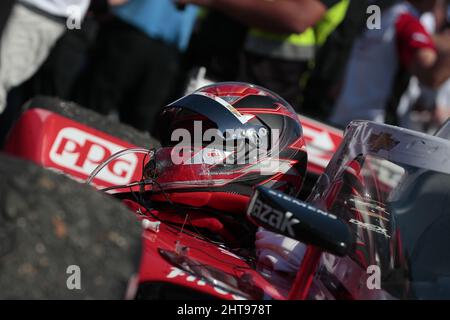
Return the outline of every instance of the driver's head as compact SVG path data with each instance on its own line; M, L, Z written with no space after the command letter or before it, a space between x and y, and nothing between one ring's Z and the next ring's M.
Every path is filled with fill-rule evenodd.
M307 157L301 124L297 115L291 106L278 95L263 88L245 83L219 83L201 89L174 102L164 108L159 116L160 137L163 148L156 152L156 171L149 167L146 175L153 175L165 193L178 203L198 207L206 207L236 213L245 213L246 207L255 187L261 185L277 189L296 196L301 188L306 171Z

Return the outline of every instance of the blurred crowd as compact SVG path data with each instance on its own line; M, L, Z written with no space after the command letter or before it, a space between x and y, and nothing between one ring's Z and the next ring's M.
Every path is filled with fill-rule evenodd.
M0 5L0 118L13 117L25 102L37 95L53 96L72 101L142 130L151 131L159 125L153 122L160 107L179 97L204 85L219 81L243 81L263 86L281 95L300 113L342 128L355 119L364 119L388 123L431 133L450 117L450 6L447 0L182 0L1 0Z

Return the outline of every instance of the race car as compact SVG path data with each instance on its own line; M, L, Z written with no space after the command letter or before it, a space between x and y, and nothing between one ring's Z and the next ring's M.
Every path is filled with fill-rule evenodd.
M450 148L448 123L435 137L391 126L362 121L352 122L345 132L296 114L286 101L269 90L244 83L219 83L198 90L163 108L160 116L161 134L158 140L71 103L44 97L34 99L27 104L5 138L1 163L1 272L0 280L0 298L115 299L280 299L385 299L450 298L449 272L450 266L447 207L450 197ZM186 133L190 139L197 134L202 138L182 140Z

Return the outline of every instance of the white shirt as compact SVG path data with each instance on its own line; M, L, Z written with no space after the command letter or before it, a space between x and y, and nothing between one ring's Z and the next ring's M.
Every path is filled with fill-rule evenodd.
M68 17L73 16L83 18L86 13L90 3L90 0L19 0L19 2L30 5L46 12L53 15L63 17Z

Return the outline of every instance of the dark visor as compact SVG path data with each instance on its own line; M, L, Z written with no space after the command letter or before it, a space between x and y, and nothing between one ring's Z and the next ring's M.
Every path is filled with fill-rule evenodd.
M264 126L253 125L246 121L244 116L243 116L233 107L224 101L220 102L214 98L199 94L194 93L186 96L170 104L169 107L181 108L190 110L204 116L215 123L222 136L224 137L227 131L240 129L247 132L251 128L257 132Z

